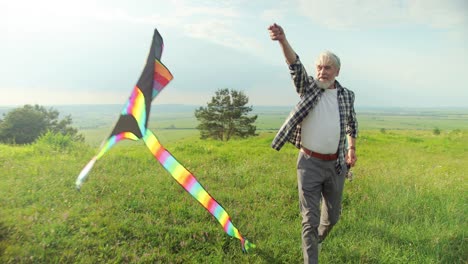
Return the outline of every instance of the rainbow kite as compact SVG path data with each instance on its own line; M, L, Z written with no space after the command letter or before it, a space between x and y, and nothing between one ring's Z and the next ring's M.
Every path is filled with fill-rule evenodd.
M76 180L76 187L79 191L96 161L102 157L110 148L120 141L125 139L136 140L143 139L146 145L153 155L178 183L212 214L222 226L224 230L228 235L236 238L241 241L242 250L245 252L256 246L244 238L232 223L230 217L222 206L205 190L192 173L187 170L183 165L179 163L173 155L162 146L156 136L148 129L147 125L152 101L173 78L169 70L162 64L160 60L163 48L163 40L157 29L155 29L150 52L145 67L124 108L110 136L102 145L100 150L83 169Z

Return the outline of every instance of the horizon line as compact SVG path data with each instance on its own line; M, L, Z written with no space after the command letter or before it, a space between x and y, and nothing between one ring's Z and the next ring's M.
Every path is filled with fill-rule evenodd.
M389 106L381 105L364 105L360 106L360 105L355 106L356 109L365 108L396 108L419 109L427 109L450 108L455 108L468 109L468 106L457 105L453 106L449 106L445 105L441 106L406 106L402 105L398 106L387 105ZM61 106L78 106L76 107L83 106L122 106L125 104L113 103L107 103L95 104L91 103L89 104L20 104L4 105L0 105L1 108L14 108L21 107L25 105L39 105L48 107ZM152 106L197 106L197 107L201 106L205 106L206 104L201 105L199 104L170 103L163 103L161 104L152 104ZM255 105L248 105L254 107L294 107L296 104L284 105L279 105L271 104L273 105L261 104Z

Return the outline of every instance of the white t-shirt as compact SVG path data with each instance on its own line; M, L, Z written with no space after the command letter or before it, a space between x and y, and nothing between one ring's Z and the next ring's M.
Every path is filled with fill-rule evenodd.
M337 96L337 89L326 89L322 94L316 105L309 113L302 122L301 129L302 127L301 136L301 144L308 149L323 154L333 154L337 152L340 135L340 121L339 108Z

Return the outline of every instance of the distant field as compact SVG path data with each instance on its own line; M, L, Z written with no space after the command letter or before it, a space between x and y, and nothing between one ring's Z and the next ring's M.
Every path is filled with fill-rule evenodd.
M444 132L458 129L463 130L468 130L468 108L426 108L422 109L416 108L356 108L360 130L432 130L437 128ZM93 145L99 144L110 132L118 117L122 107L121 105L70 105L66 106L53 106L60 112L62 116L71 115L75 125L85 136L87 142ZM190 105L160 105L153 105L149 123L154 132L164 141L181 139L200 133L195 129L198 123L193 113L198 106ZM254 106L252 114L257 114L258 118L256 124L258 132L273 132L278 130L291 110L293 106ZM0 107L0 114L5 113L12 108Z
M468 109L391 109L387 110L383 109L369 109L358 112L358 117L361 129L379 129L383 128L388 129L414 129L431 130L435 128L438 128L442 130L468 129Z
M360 130L430 130L439 129L443 132L459 129L464 130L468 130L468 108L452 109L432 109L374 108L372 109L358 109L357 112ZM152 113L149 123L154 132L161 137L161 140L173 140L199 134L196 128L198 123L194 115L195 106L156 106ZM88 114L86 119L83 115L76 112L75 114L82 125L81 130L90 144L94 144L103 140L110 132L117 117L116 115L112 116L108 114L104 114L100 117L96 111L94 115ZM289 114L291 107L254 107L252 114L257 114L258 118L256 124L258 132L272 132L277 131Z

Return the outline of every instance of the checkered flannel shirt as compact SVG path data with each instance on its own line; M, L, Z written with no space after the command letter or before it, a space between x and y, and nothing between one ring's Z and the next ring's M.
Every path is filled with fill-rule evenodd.
M293 64L289 65L290 72L297 92L300 96L300 100L290 114L278 132L272 143L272 148L279 151L283 146L288 141L294 145L299 149L301 146L301 124L303 120L314 107L317 103L324 91L317 86L312 76L308 76L306 71L298 56L296 54L296 60ZM336 85L338 99L340 118L340 138L338 148L338 157L336 165L336 173L341 174L341 166L345 164L346 138L346 133L356 139L358 132L358 125L354 108L354 93L341 85L337 80Z

